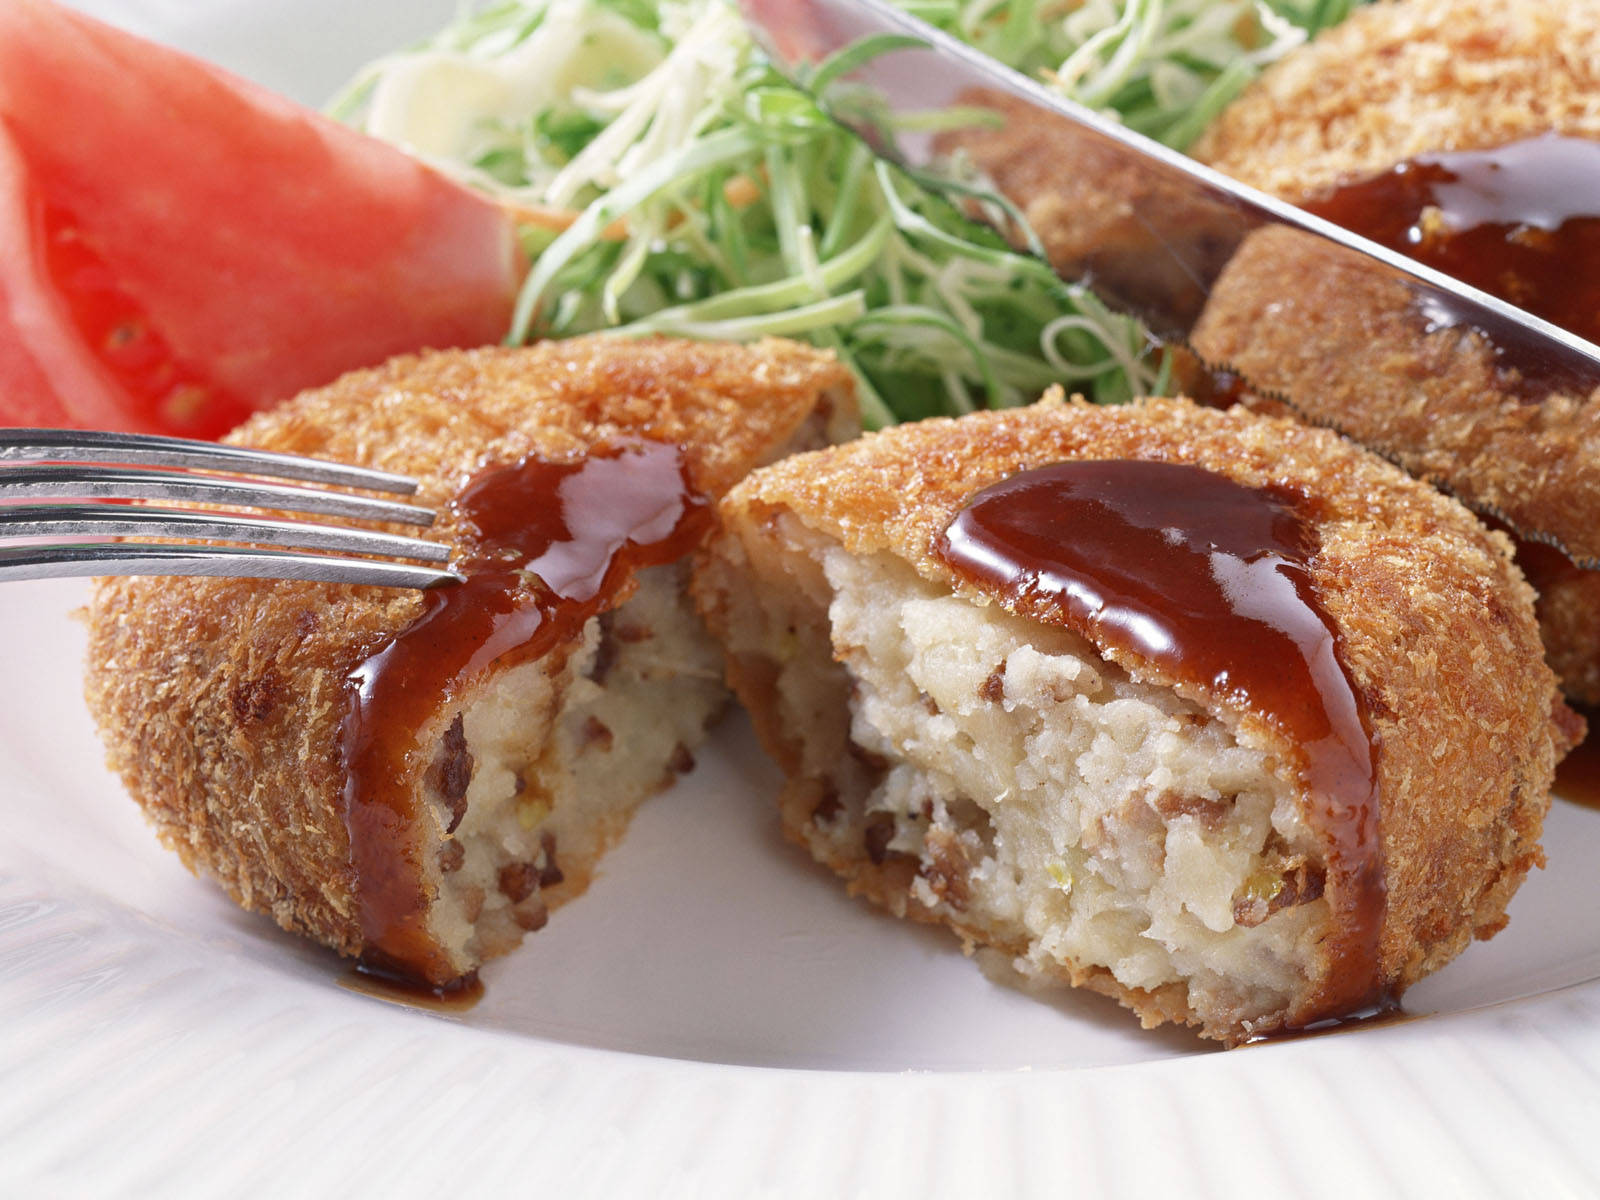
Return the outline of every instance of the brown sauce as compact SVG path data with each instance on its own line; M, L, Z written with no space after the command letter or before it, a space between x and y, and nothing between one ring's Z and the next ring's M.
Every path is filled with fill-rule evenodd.
M1577 708L1588 724L1587 738L1570 752L1558 766L1553 791L1558 797L1582 806L1600 810L1600 708Z
M1600 142L1547 134L1493 149L1433 154L1407 161L1377 176L1347 184L1305 207L1333 222L1504 299L1592 341L1600 341L1600 255Z
M1409 1023L1422 1017L1404 1011L1399 1001L1386 997L1372 1005L1345 1015L1312 1022L1303 1027L1252 1036L1242 1044L1251 1046Z
M1305 206L1309 211L1509 302L1593 342L1600 342L1600 142L1548 133L1495 148L1423 155L1375 176L1345 184ZM1489 332L1504 366L1515 367L1507 387L1534 402L1543 401L1551 388L1578 386L1579 393L1589 391L1554 362L1536 362L1510 351L1520 339L1512 332ZM1536 586L1578 569L1560 550L1519 540L1518 559ZM1430 329L1462 324L1446 297L1428 295L1422 308Z
M1491 149L1430 154L1412 159L1378 175L1348 183L1305 205L1308 211L1501 298L1592 341L1600 342L1600 142L1549 134ZM1506 362L1529 380L1532 398L1543 399L1538 384L1561 382L1555 365L1527 362L1514 352ZM1422 308L1431 328L1462 324L1446 297L1428 295ZM1513 331L1486 331L1502 352L1518 341Z
M576 463L532 459L482 472L450 504L450 514L468 534L459 562L466 582L423 594L424 610L409 626L375 649L350 676L351 702L342 730L345 813L365 947L364 960L377 973L445 986L455 978L447 958L427 930L415 783L430 755L420 743L421 730L491 666L538 658L571 642L589 618L609 608L633 571L677 560L697 545L709 527L710 509L692 489L679 448L640 441L603 449Z
M476 972L437 986L420 982L408 975L384 969L369 959L364 959L340 981L340 985L348 990L407 1007L448 1014L464 1013L474 1008L483 997L484 987Z
M1312 798L1313 820L1329 835L1328 894L1336 913L1332 969L1323 995L1326 1011L1356 1010L1377 1000L1378 943L1385 898L1374 760L1363 704L1339 657L1339 637L1313 592L1307 563L1319 548L1314 531L1297 513L1307 501L1291 493L1250 488L1194 466L1150 461L1076 461L1025 471L979 492L947 528L935 549L958 574L1001 594L1017 612L1077 630L1099 646L1133 652L1172 680L1204 689L1234 709L1257 715L1301 750L1300 773Z

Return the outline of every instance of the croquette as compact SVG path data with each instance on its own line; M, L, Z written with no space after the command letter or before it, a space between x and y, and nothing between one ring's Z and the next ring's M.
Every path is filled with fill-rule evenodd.
M545 922L549 909L580 893L637 805L692 765L692 751L726 700L720 657L686 598L687 561L681 558L635 569L625 563L610 572L596 613L549 638L530 661L476 631L469 665L442 687L405 697L413 727L378 732L406 748L380 783L390 807L379 833L356 834L350 726L378 657L417 634L427 659L431 593L296 582L136 578L99 581L89 607L87 697L116 770L166 843L195 871L214 877L238 903L375 968L433 986L450 986ZM399 471L420 480L419 502L442 510L428 536L470 549L484 518L453 507L492 468L534 463L572 471L605 455L675 450L674 505L703 507L756 465L794 447L822 445L854 430L851 377L829 354L777 340L746 347L593 337L526 348L429 353L352 374L248 421L229 441ZM507 595L507 612L537 612L556 583L521 570ZM590 495L588 512L564 492L564 520L611 519L617 495Z
M850 890L903 917L947 925L970 947L992 947L1024 975L1106 992L1134 1010L1146 1025L1180 1021L1228 1044L1338 1016L1355 1004L1395 994L1506 924L1506 903L1541 854L1538 841L1555 763L1581 729L1541 657L1530 589L1513 564L1511 545L1455 502L1329 431L1246 412L1154 399L1118 409L1060 402L902 426L757 470L721 501L721 527L697 562L693 591L727 655L730 682L786 777L779 805L786 835L847 880ZM1049 464L1130 461L1191 465L1243 487L1292 493L1316 545L1306 569L1369 734L1376 876L1353 868L1340 817L1303 766L1311 752L1218 675L1201 683L1179 678L1096 623L954 568L939 548L964 506L985 488Z
M1228 175L1292 202L1304 202L1347 180L1370 176L1428 152L1493 148L1546 132L1600 140L1600 4L1587 0L1529 3L1524 0L1400 0L1363 7L1271 67L1218 116L1191 150L1194 156Z
M1520 531L1555 538L1576 561L1600 560L1600 395L1532 378L1470 329L1440 321L1406 286L1368 271L1335 248L1282 229L1265 229L1249 238L1221 276L1191 340L1202 356L1238 369L1262 388L1288 394L1310 419L1331 423ZM1549 133L1600 140L1600 6L1587 0L1531 5L1509 0L1403 0L1365 8L1275 65L1221 115L1196 148L1196 155L1226 173L1297 203L1316 201L1334 189L1431 152L1486 150ZM1541 589L1539 615L1549 656L1570 696L1600 704L1600 576L1563 572L1534 582Z

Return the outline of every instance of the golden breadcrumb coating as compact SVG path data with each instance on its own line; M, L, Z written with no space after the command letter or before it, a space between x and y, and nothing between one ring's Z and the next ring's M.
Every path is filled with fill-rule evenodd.
M1485 529L1460 505L1329 432L1246 412L1205 410L1183 401L1148 401L1120 409L1057 403L898 427L843 446L793 457L751 475L722 501L723 528L697 570L696 593L715 633L727 637L748 564L771 561L771 547L792 522L856 558L889 554L942 592L1011 608L1008 595L956 575L934 550L936 538L975 491L1020 471L1067 459L1147 459L1195 464L1252 487L1284 485L1312 497L1309 517L1322 543L1310 566L1316 596L1340 633L1346 668L1367 709L1372 729L1387 893L1379 943L1381 981L1398 991L1455 956L1474 935L1486 938L1504 925L1506 904L1530 867L1542 863L1538 840L1555 763L1582 724L1563 706L1541 652L1529 588L1513 564L1509 539ZM784 803L786 829L802 845L817 814L818 781L803 779L802 731L780 716L779 664L731 653L730 678L769 750L789 774ZM1064 972L1072 983L1105 991L1141 1013L1147 1024L1196 1019L1179 987L1145 991L1125 987L1100 965L1073 961ZM877 866L859 853L830 861L857 890L912 916L904 866L891 858ZM1323 967L1277 1023L1298 1026L1328 1014L1325 998L1336 990ZM1137 681L1173 686L1129 649L1095 647ZM1270 745L1283 739L1245 710L1232 717ZM1178 686L1177 691L1215 713L1234 703ZM945 914L943 919L968 940L984 941L984 931ZM1203 1030L1231 1042L1246 1032L1236 1027Z
M1600 557L1600 408L1595 397L1548 394L1535 403L1500 372L1479 340L1448 329L1432 331L1405 289L1343 266L1339 252L1281 230L1267 230L1246 243L1219 283L1192 341L1202 354L1242 370L1257 384L1292 394L1311 418L1330 422L1474 504L1499 509L1517 528L1555 535L1576 557ZM1548 132L1600 140L1600 5L1589 0L1533 5L1514 0L1404 0L1365 8L1272 67L1220 116L1193 152L1220 170L1295 203L1315 199L1341 183L1372 176L1423 153L1493 148ZM1570 696L1600 704L1600 583L1567 578L1541 596L1539 612L1550 659Z
M221 579L128 578L99 581L90 604L87 699L105 737L110 762L166 840L192 869L216 877L238 903L347 954L359 953L364 945L344 811L340 726L351 706L350 671L420 612L418 592L325 584ZM831 356L793 343L770 340L751 347L597 337L520 348L426 353L346 376L246 422L228 441L393 470L421 480L417 502L442 509L471 475L486 465L515 462L532 453L567 461L618 437L647 438L681 445L693 487L715 497L812 422L851 423L851 378ZM448 511L426 536L460 546L462 532ZM581 889L592 863L568 862L563 897Z
M1600 4L1590 0L1530 3L1525 0L1403 0L1364 7L1271 67L1216 119L1192 150L1195 157L1240 180L1292 201L1303 201L1345 180L1369 176L1427 152L1491 148L1545 132L1600 139Z
M1600 571L1587 570L1562 573L1559 578L1539 583L1536 610L1546 648L1547 659L1561 681L1563 690L1578 703L1590 706L1600 705Z
M1372 271L1350 251L1287 227L1270 226L1249 236L1224 272L1191 339L1196 350L1209 361L1237 369L1254 384L1286 393L1312 419L1328 421L1364 444L1391 454L1407 469L1450 490L1469 503L1497 509L1518 529L1549 533L1577 557L1600 557L1600 402L1556 392L1531 401L1521 382L1504 374L1491 347L1474 331L1457 327L1431 328L1402 280Z

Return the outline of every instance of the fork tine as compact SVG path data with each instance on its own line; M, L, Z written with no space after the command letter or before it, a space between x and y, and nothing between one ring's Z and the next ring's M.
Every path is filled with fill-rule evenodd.
M426 589L462 581L462 576L450 570L407 563L230 546L199 546L108 543L104 544L44 545L0 550L0 582L83 576L128 575L218 576L329 582Z
M234 477L135 468L60 466L19 466L0 469L0 500L56 497L173 500L235 505L426 526L434 521L434 513L426 508L384 499Z
M368 554L447 563L451 548L441 543L384 532L230 514L141 506L116 506L97 504L0 505L0 537L62 537L88 534L151 537L172 537L305 548L349 554Z
M285 454L174 438L80 430L0 429L0 538L48 538L108 534L124 537L178 537L185 542L36 543L0 548L0 581L88 575L190 575L324 581L424 589L463 579L449 564L449 546L371 529L339 528L248 513L201 511L160 505L99 503L16 503L36 499L65 498L84 501L182 501L427 526L435 520L432 509L329 487L412 496L418 488L414 480L388 472ZM323 485L308 488L277 480Z
M414 493L417 485L411 478L389 472L277 452L170 437L97 431L23 428L0 430L0 462L93 462L219 470L408 495Z

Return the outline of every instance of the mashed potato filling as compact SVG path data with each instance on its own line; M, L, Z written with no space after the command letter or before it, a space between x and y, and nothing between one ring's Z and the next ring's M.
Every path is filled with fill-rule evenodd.
M452 749L448 725L439 742L441 757L468 762L463 810L440 786L450 772L432 771L425 782L442 841L430 874L438 893L432 912L433 934L461 960L473 962L508 951L527 932L542 927L550 907L584 891L599 855L622 833L636 805L693 765L691 751L704 737L706 727L726 702L720 652L685 599L685 563L640 571L636 594L615 610L589 620L581 642L555 672L544 660L521 664L496 674L460 712L459 747Z
M770 673L782 721L803 732L800 777L813 782L786 799L786 819L816 854L899 915L950 923L966 940L1000 947L1022 975L1086 981L1105 971L1126 987L1168 998L1206 1020L1246 1021L1280 1011L1304 988L1319 930L1328 920L1319 864L1287 771L1228 722L1166 688L1136 681L1078 636L951 595L891 556L855 557L783 515L775 543L742 546L761 585L747 603L728 592L734 648L748 672Z

